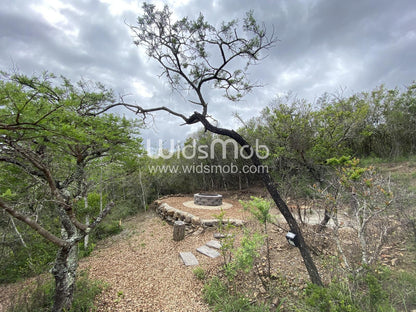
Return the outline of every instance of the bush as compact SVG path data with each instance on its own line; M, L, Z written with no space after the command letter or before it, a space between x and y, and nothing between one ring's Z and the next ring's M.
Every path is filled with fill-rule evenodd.
M390 304L398 311L411 311L416 309L416 273L412 271L392 271L388 269L384 269L381 274L381 283Z
M120 223L120 221L116 220L104 220L103 222L99 224L95 230L93 232L93 236L98 240L100 240L113 235L119 234L123 229Z
M205 301L211 306L213 307L213 311L218 312L263 312L270 311L269 307L265 305L259 304L252 304L249 299L239 294L231 295L228 291L227 287L218 277L214 277L204 286L203 293Z
M18 295L7 312L49 312L53 304L54 288L55 290L54 280L50 277L41 279L43 278L38 277L34 285L24 288ZM101 293L105 286L102 282L89 280L87 272L81 272L77 280L73 303L70 312L86 312L95 311L93 303L96 296Z
M194 269L193 272L197 279L202 280L204 280L206 278L206 274L203 268L199 267L198 267Z
M386 268L382 268L378 270L370 270L349 280L343 280L333 281L326 287L319 287L312 284L307 287L305 291L305 302L311 307L315 307L318 311L333 312L350 312L369 311L373 312L396 311L408 311L415 307L416 303L416 275L408 272L392 272Z
M352 299L349 295L347 291L343 286L342 283L336 282L338 283L332 282L327 288L318 286L314 284L309 284L305 291L306 299L307 304L318 309L318 311L327 312L359 312L360 310L353 304Z
M2 256L0 256L0 265L2 269L0 271L0 284L5 283L12 283L17 281L22 278L34 276L48 269L50 263L54 261L56 254L56 246L48 242L34 233L29 233L26 238L27 248L25 248L19 244L4 248Z

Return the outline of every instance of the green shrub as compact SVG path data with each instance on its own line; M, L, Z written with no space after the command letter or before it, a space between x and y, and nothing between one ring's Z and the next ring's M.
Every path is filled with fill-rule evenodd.
M392 272L386 268L382 268L378 270L370 270L349 280L343 280L333 281L326 287L319 287L312 284L307 287L305 291L305 298L306 304L317 309L318 311L335 312L369 311L374 312L408 311L414 308L416 304L416 275L408 272Z
M20 245L12 246L6 254L4 248L3 255L0 259L0 284L5 283L10 283L15 282L22 278L34 276L44 271L48 268L50 263L54 261L56 254L56 248L53 244L46 241L34 233L29 232L26 238L27 248Z
M79 248L79 252L78 257L81 258L89 256L92 252L96 246L96 244L92 242L89 243L87 248L84 247L84 242L80 242L78 246Z
M249 299L240 294L230 294L226 285L217 277L213 277L209 282L205 284L203 291L204 299L213 309L213 311L218 312L265 312L270 311L269 307L265 305L261 304L255 304L251 303Z
M54 288L55 290L54 280L48 276L48 278L37 278L35 284L22 290L15 299L8 311L9 312L49 312L53 304ZM81 272L77 280L73 303L70 312L86 312L95 311L93 303L96 296L101 293L105 286L102 282L89 280L87 272Z
M209 282L204 285L203 292L204 298L206 302L210 305L215 305L220 302L221 302L225 295L228 295L228 290L226 286L221 281L218 277L213 277Z
M314 284L309 284L305 291L306 299L307 304L318 309L318 311L327 312L359 312L360 310L353 304L352 299L348 294L346 290L340 282L333 282L327 287L321 287Z
M197 279L202 280L204 280L206 278L206 274L203 268L199 267L198 267L194 269L193 272Z
M97 240L103 239L107 237L109 237L113 235L119 234L123 229L119 221L117 220L105 220L97 226L93 233L94 238L99 239Z
M416 309L416 273L413 271L393 271L385 267L379 274L383 290L392 308L396 309L398 311L411 311Z

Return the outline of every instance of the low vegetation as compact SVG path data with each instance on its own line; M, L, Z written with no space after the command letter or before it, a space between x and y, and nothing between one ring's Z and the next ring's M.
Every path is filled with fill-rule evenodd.
M35 312L50 311L50 308L53 304L54 288L55 286L53 280L43 274L35 279L33 283L20 291L19 292L12 301L11 308L7 311L12 312ZM94 311L94 301L97 295L99 294L105 289L106 285L98 281L93 281L89 279L87 273L81 272L77 280L73 303L71 308L68 312Z

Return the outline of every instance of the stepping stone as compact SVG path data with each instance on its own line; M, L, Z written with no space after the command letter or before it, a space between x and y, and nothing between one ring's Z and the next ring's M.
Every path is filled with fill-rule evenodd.
M217 249L221 249L222 246L220 242L216 240L212 240L208 242L207 241L206 246Z
M220 252L219 254L216 250L209 247L205 245L202 246L197 248L196 250L201 253L207 256L212 258L216 258L216 257L220 256Z
M198 265L199 263L195 256L191 253L193 252L180 252L179 254L183 261L186 266L191 266Z

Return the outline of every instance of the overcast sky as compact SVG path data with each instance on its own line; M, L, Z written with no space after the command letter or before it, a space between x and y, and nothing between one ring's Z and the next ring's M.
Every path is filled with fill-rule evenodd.
M213 116L224 126L238 128L238 121L231 117L233 112L240 112L245 119L254 116L277 95L282 95L291 92L313 103L324 92L335 93L344 88L347 94L374 89L381 84L391 87L408 85L416 79L416 0L216 0L166 0L162 1L149 1L159 5L168 4L176 16L196 18L201 12L211 24L218 25L221 21L244 17L246 11L253 9L256 19L264 22L269 30L274 29L279 41L262 62L250 70L252 80L261 82L264 87L255 90L240 103L230 103L216 94L207 94ZM8 71L16 69L29 75L47 70L77 81L83 78L103 83L125 97L126 102L138 103L146 107L164 105L173 106L187 115L195 109L186 99L171 91L166 82L158 76L161 70L153 61L144 56L132 42L132 36L126 23L133 24L141 11L141 2L125 0L76 0L72 1L48 0L0 0L0 69ZM161 113L155 115L155 123L150 129L142 132L145 138L169 140L182 140L196 128L181 126L182 120Z

